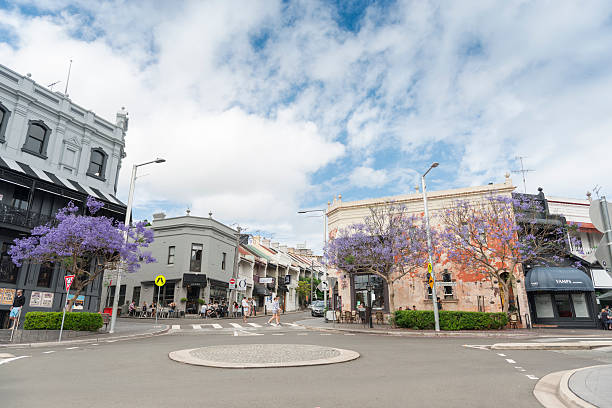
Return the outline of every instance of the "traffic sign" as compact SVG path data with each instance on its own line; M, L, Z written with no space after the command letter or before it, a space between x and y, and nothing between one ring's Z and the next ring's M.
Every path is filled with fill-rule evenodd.
M318 284L317 289L324 292L328 290L329 288L328 282L324 281L321 281L319 285Z
M430 288L433 288L434 282L434 280L431 274L432 273L428 273L428 283Z
M73 283L75 276L76 275L68 275L66 276L65 277L65 282L66 292L68 293L72 283Z
M161 275L158 275L155 279L155 284L159 287L163 287L166 282L166 280L165 276Z
M605 236L604 236L595 252L595 256L601 265L609 274L612 270L612 259L611 252L609 248L612 244L609 242L605 242Z
M602 214L602 210L601 199L597 199L592 201L589 208L589 215L592 223L596 229L602 232L605 232L605 227L604 220ZM607 203L608 213L611 214L612 212L612 203Z
M593 200L590 205L589 212L590 217L593 224L603 235L595 252L595 257L604 269L612 276L612 227L610 224L610 213L612 213L612 203L608 203L604 197L601 199Z
M432 264L430 263L428 263L427 271L430 275L432 272Z
M338 278L336 277L334 277L328 276L327 281L328 281L330 286L333 287L335 286Z
M247 283L246 279L239 279L237 282L237 289L241 291L246 291L247 287Z
M236 280L234 278L230 278L229 283L229 289L235 289L236 287Z

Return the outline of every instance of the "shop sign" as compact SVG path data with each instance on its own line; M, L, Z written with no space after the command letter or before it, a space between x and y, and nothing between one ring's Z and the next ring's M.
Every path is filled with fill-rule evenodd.
M274 278L270 277L260 277L259 279L259 283L264 284L273 284L274 282Z
M247 280L245 279L239 279L237 282L237 289L241 291L246 291L247 287Z
M445 282L441 281L443 282L436 282L436 286L449 286L453 287L456 286L457 283L455 282Z
M84 306L84 295L79 295L73 303L73 310L83 310ZM74 298L74 295L70 294L68 294L67 299L69 301Z
M0 304L7 305L12 305L14 299L15 293L15 289L5 288L0 288Z

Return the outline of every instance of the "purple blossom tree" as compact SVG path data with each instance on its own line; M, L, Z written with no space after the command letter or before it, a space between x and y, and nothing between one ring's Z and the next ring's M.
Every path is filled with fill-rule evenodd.
M464 280L488 278L499 283L503 301L503 311L508 312L510 287L519 275L518 267L522 264L543 265L562 264L568 252L568 240L573 239L572 228L567 225L561 217L549 215L538 201L524 196L511 197L497 196L489 196L479 201L458 201L437 215L441 225L440 240L446 254L446 258L460 269L458 277Z
M149 229L140 221L127 229L123 224L104 216L94 216L103 207L102 203L89 196L86 204L91 215L77 215L78 208L71 202L64 208L58 211L53 221L48 224L35 227L28 237L15 240L9 251L12 260L15 265L21 266L24 261L42 264L59 264L76 277L71 287L75 289L74 295L68 303L68 310L71 310L73 302L85 288L107 269L116 269L122 261L129 273L140 267L140 262L155 262L150 253L142 251L153 242L153 231Z
M394 312L394 283L406 275L424 267L428 261L427 242L425 224L423 218L408 214L405 206L399 206L390 202L378 207L370 207L370 215L360 224L355 224L339 231L333 239L329 241L325 252L329 264L349 274L371 273L381 277L387 284L389 296L389 311Z

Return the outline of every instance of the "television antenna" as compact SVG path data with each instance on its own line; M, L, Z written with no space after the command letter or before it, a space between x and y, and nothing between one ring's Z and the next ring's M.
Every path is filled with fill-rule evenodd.
M593 189L592 189L595 194L596 194L598 198L600 198L599 191L601 190L602 186L596 185L595 185Z
M47 85L50 90L53 91L53 86L54 86L62 82L63 81L57 81L52 83L48 85Z
M522 178L524 189L524 193L526 193L526 173L530 172L534 172L536 170L529 169L525 169L523 159L527 159L527 156L516 156L515 159L519 160L521 165L521 169L512 171L512 173L516 174L520 173L522 174Z

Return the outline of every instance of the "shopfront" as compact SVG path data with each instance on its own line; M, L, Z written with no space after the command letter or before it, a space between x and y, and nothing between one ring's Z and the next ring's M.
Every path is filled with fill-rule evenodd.
M186 290L186 305L185 314L197 314L199 310L199 299L202 297L204 288L207 286L207 279L205 274L188 273L184 273L182 278L183 286Z
M569 267L535 267L526 274L526 285L533 323L560 327L597 328L597 314L595 305L594 288L590 277L584 272L578 269Z
M372 274L351 275L351 280L352 288L351 293L352 301L351 303L354 310L360 307L360 305L366 305L368 288L371 290L371 295L372 309L388 312L389 308L388 303L388 291L386 283L380 276Z
M595 294L598 308L598 311L607 306L612 307L612 277L609 273L602 269L591 269L591 273L595 290Z
M215 303L222 304L223 302L227 302L228 296L229 287L229 283L211 279L209 280L210 288L209 301Z

